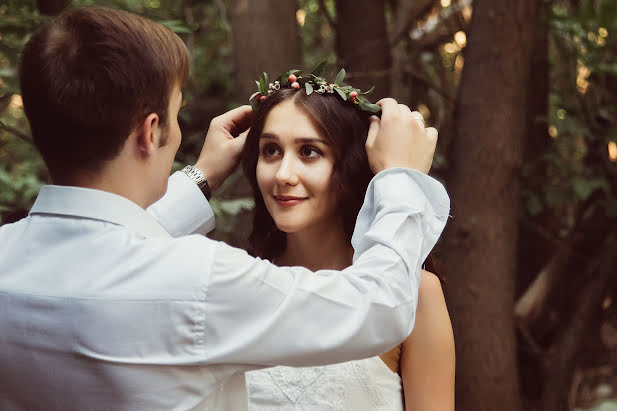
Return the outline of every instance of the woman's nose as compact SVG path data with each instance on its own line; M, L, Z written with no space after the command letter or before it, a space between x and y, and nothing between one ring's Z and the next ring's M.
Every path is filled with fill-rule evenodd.
M290 156L284 156L281 161L278 169L276 173L275 177L277 184L284 185L294 185L298 184L299 180L295 167L295 163L294 159Z

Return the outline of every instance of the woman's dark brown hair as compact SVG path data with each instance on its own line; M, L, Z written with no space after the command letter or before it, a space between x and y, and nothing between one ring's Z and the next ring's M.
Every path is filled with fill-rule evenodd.
M249 237L248 252L252 255L268 259L276 258L285 250L285 234L277 228L265 205L264 200L257 184L256 167L259 155L259 140L268 114L275 106L290 99L297 107L306 112L323 135L332 142L337 154L332 176L333 189L337 194L337 212L343 220L344 230L350 242L358 213L362 205L368 185L373 175L368 164L365 147L369 124L369 114L342 100L338 95L313 93L309 97L303 89L297 90L284 88L276 92L265 100L255 118L247 138L242 157L243 170L252 188L255 202L253 229Z
M277 228L266 207L257 183L256 168L259 155L259 141L268 114L278 104L290 100L298 107L309 115L318 129L333 143L337 154L332 179L335 190L338 194L337 203L337 211L343 220L345 232L350 243L358 213L362 205L368 185L373 175L366 155L365 146L369 125L369 114L346 102L336 95L321 95L314 93L308 96L304 90L281 89L266 99L255 118L247 138L242 156L243 171L251 186L255 203L252 232L249 237L248 252L252 255L271 260L281 255L285 248L286 240L285 234ZM430 254L425 261L423 268L437 275L442 283L444 282L438 262Z

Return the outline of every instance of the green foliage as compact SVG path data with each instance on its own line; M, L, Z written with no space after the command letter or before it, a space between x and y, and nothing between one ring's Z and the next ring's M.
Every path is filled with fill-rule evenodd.
M46 177L44 166L32 143L18 93L19 89L17 69L20 52L30 35L46 18L38 14L34 1L9 0L0 7L0 225L7 216L24 215L30 207L39 189Z
M35 156L11 167L7 164L0 164L0 213L11 212L18 210L24 211L29 209L37 195L42 184L42 180L38 177L38 173L42 166L42 162L39 158Z
M332 64L337 60L334 51L335 30L328 18L335 20L335 0L301 0L298 2L299 8L305 17L302 24L300 24L300 31L302 43L302 52L305 66L310 67L316 64L326 57L328 64ZM325 4L326 10L321 10L321 4Z
M617 2L605 0L598 1L582 0L577 8L566 2L553 2L548 22L553 46L550 56L551 81L549 114L545 121L551 126L554 137L550 150L544 154L543 161L547 170L547 178L539 192L523 191L525 210L531 215L537 215L547 207L558 215L568 216L590 200L604 205L608 217L615 216L613 208L617 202L617 163L609 159L607 147L610 141L617 142L617 96L614 92L617 86ZM574 223L564 218L563 225Z
M163 20L158 22L167 27L173 31L178 34L191 34L192 30L185 26L183 22L180 20Z
M254 207L254 203L253 198L243 197L227 200L214 198L210 201L210 205L216 217L217 225L217 230L228 234L235 226L233 223L233 219L242 212L251 211Z

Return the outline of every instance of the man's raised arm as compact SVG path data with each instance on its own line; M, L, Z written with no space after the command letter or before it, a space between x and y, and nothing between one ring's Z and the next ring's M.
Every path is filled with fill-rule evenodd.
M383 114L381 120L373 118L366 147L370 163L376 175L369 186L352 240L355 251L353 265L342 271L325 270L314 273L300 267L278 267L266 261L250 257L243 251L221 243L202 259L210 266L206 284L205 314L208 319L204 337L204 361L208 363L309 366L363 358L385 352L408 336L414 324L421 265L443 230L449 211L449 199L442 185L424 173L430 168L437 137L436 131L425 129L422 122L407 107L388 99L382 101Z

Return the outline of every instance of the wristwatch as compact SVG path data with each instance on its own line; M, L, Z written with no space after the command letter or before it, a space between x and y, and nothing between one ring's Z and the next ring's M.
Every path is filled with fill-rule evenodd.
M209 201L211 197L211 190L208 183L206 178L202 171L192 165L188 165L182 169L182 172L186 174L193 182L195 182L206 198Z

